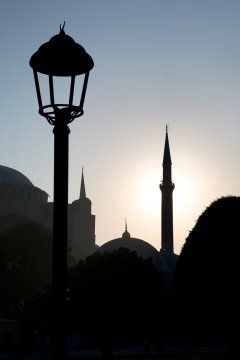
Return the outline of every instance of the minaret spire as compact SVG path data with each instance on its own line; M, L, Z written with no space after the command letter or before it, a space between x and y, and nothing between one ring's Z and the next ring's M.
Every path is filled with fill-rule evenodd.
M172 165L171 158L169 143L168 134L168 125L166 125L166 130L165 141L164 152L163 161L163 165L170 165L170 166Z
M85 183L84 178L83 167L82 169L81 183L80 190L80 196L79 198L81 199L86 198Z
M175 185L172 181L172 173L171 169L172 165L171 158L169 143L168 134L168 127L166 124L166 130L164 151L163 160L162 167L163 165L163 179L160 185L160 189L162 193L162 204L161 223L162 221L161 228L161 249L170 252L174 253L173 240L173 208L172 193L174 189Z

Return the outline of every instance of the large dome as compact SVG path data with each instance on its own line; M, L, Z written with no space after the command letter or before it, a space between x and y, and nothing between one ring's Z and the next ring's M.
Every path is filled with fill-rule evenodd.
M14 169L1 165L0 166L0 183L22 184L34 186L33 185L32 182L24 175L20 172Z

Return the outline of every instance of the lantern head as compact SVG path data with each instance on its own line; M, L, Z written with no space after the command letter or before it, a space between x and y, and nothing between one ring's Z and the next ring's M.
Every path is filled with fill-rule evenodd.
M60 25L60 32L51 38L48 42L41 45L37 51L32 56L29 63L33 70L37 95L39 107L39 113L47 119L50 123L54 125L61 110L64 110L65 118L68 123L72 121L77 117L83 115L83 108L89 74L94 65L94 63L91 57L82 46L77 43L69 36L64 33L64 24L62 28ZM62 102L55 101L56 83L56 79L59 77L69 78L70 82L69 97ZM49 103L43 104L40 85L40 76L43 77L48 78L49 90ZM75 79L80 76L82 79L82 88L76 103L74 103L75 100L74 95Z

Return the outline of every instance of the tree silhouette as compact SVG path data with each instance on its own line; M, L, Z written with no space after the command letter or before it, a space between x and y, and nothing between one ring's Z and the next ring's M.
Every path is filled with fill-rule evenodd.
M211 343L226 344L230 342L234 335L232 331L234 321L236 321L237 288L239 287L237 280L237 246L239 233L240 197L228 196L216 200L202 213L193 229L188 236L179 256L177 264L173 286L172 302L173 308L173 321L175 332L175 340L190 344L207 344Z
M0 284L1 288L0 297L0 310L1 316L10 316L9 309L14 309L36 290L44 287L50 283L51 279L51 254L52 232L40 224L28 221L21 223L5 232L0 234ZM12 316L17 316L14 310Z
M69 286L70 290L69 313L69 317L71 320L71 327L84 333L93 340L98 339L124 343L130 342L132 343L146 340L153 340L154 336L159 335L161 310L164 300L164 292L162 276L158 273L151 260L144 260L137 256L136 252L131 252L127 249L120 249L109 253L95 253L94 255L87 257L85 262L81 262L70 271Z

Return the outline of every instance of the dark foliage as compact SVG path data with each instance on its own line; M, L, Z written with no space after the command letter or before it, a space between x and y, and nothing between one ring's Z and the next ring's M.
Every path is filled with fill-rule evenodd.
M237 292L239 286L237 280L237 253L239 238L240 197L229 196L223 197L213 202L202 214L199 218L195 226L188 236L180 254L177 263L172 295L173 327L175 330L175 341L178 341L190 344L199 344L216 343L227 344L233 336L232 330L237 316Z
M70 271L69 282L70 294L68 318L71 319L69 326L85 335L94 342L96 339L104 341L106 339L116 342L136 342L153 339L156 334L160 335L161 323L161 311L164 301L164 291L162 278L154 266L151 260L144 260L137 256L136 252L130 252L126 249L120 249L109 253L102 254L96 253L91 256L87 257L85 262L81 262Z
M42 288L50 284L51 278L51 254L52 232L41 225L33 222L23 222L4 233L0 233L0 284L1 288L0 297L0 316L5 317L18 317L18 311L24 304L25 299L29 298L34 291Z

